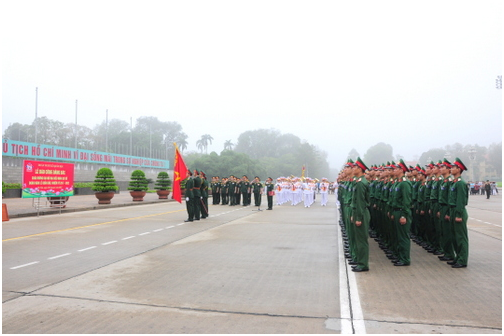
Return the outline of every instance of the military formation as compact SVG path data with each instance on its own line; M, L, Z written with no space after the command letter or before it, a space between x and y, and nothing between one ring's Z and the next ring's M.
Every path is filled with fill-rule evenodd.
M378 166L374 165L368 168L359 157L355 162L349 159L338 178L338 199L340 206L340 222L345 242L345 255L354 272L364 272L369 270L369 257L368 234L378 242L380 247L395 266L407 266L411 264L410 251L411 239L432 254L437 255L440 261L445 261L453 268L467 268L469 247L467 228L467 214L468 188L461 175L467 168L458 157L452 164L446 159L437 163L431 162L423 168L419 164L415 167L407 166L402 159L398 163L392 162Z
M340 212L340 222L345 242L345 255L354 272L364 272L369 270L369 235L373 238L395 266L407 266L411 264L410 249L412 240L454 268L467 268L469 246L467 228L467 216L468 187L461 175L467 168L458 157L452 164L446 159L430 163L425 166L407 166L403 160L367 167L359 157L355 162L348 160L338 177L337 188L324 177L321 181L307 177L280 177L275 182L269 177L264 184L257 175L251 183L246 175L239 177L231 176L222 178L214 176L209 184L204 171L188 171L185 189L186 204L189 222L208 218L208 189L211 189L213 205L252 205L252 195L255 206L260 207L263 194L267 196L268 210L273 210L273 199L275 195L277 205L289 204L294 206L302 202L306 208L312 207L319 193L321 206L327 206L328 196L331 190L337 189L337 202Z
M240 178L231 175L230 177L225 177L221 179L219 176L213 176L210 185L212 193L213 205L227 205L231 206L240 205L242 199L242 201L244 206L252 205L251 204L253 194L254 200L254 205L259 207L261 203L264 186L257 175L251 183L246 175L244 175Z

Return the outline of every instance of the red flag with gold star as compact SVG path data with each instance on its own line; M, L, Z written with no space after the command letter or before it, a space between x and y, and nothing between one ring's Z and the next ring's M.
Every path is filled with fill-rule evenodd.
M187 168L179 151L178 146L174 143L175 148L174 171L174 178L173 191L172 198L180 203L181 203L182 197L181 192L181 188L180 184L187 176Z

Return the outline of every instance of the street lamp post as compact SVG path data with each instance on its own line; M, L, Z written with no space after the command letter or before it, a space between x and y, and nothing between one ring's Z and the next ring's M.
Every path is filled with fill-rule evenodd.
M74 131L75 129L74 133L75 137L75 147L73 148L77 148L77 122L78 100L76 100L75 105L75 126Z
M474 183L475 181L474 163L475 162L476 156L476 152L477 152L474 147L471 147L468 152L469 157L470 161L471 173L471 179Z

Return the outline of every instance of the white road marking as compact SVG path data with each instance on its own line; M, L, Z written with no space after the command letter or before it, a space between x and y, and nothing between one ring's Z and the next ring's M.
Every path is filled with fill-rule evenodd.
M32 265L39 263L39 261L34 261L36 262L33 262L17 266L11 268L9 268L13 270L16 269Z
M133 238L135 238L135 236L130 236L128 237L123 238L120 240L127 240Z
M154 231L152 232L158 232L163 230L165 230L161 228L161 229L152 230Z
M174 228L176 226L168 226L170 227L166 227L166 229Z
M105 243L103 243L101 244L105 246L106 245L112 244L117 242L117 240L113 241L107 242Z
M140 234L138 235L140 236L150 234L150 232L145 232Z
M64 254L48 258L48 260L51 260L59 258L66 256L71 255L71 253L67 253L65 254Z
M96 248L98 246L93 246L79 250L77 251L80 252L81 252Z
M181 223L179 224L176 225L179 226L186 224L184 223Z
M366 330L356 281L355 274L348 266L344 257L343 244L340 234L339 222L338 221L337 230L337 238L340 245L338 256L339 264L340 292L340 302L341 324L341 334L366 334ZM336 220L339 221L339 212Z
M482 220L474 218L469 217L468 219L477 221L485 224L492 225L498 227L502 227L502 225L494 224L495 223L486 222Z

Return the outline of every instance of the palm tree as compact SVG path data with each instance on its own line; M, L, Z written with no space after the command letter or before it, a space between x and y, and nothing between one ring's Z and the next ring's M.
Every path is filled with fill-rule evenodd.
M205 147L203 143L203 140L201 139L199 140L197 140L196 144L198 149L202 151L200 152L203 152L203 148Z
M209 143L212 144L213 137L208 134L203 134L205 135L202 135L201 139L196 142L197 148L201 150L204 148L205 150L206 155L207 153L207 148Z
M224 144L224 150L232 150L232 149L234 145L231 141L232 140L226 140Z
M179 139L177 143L177 144L179 148L182 152L186 149L187 149L188 142L184 139Z

